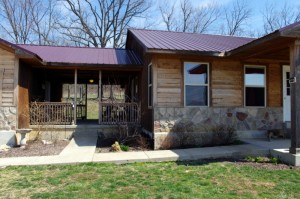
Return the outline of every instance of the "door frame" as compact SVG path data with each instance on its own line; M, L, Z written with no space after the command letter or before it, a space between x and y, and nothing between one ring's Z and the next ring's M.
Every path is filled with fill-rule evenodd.
M290 72L290 65L282 65L282 96L283 102L282 100L283 110L283 119L284 123L285 121L289 121L291 120L287 120L285 114L285 107L286 109L284 101L286 96L286 72Z

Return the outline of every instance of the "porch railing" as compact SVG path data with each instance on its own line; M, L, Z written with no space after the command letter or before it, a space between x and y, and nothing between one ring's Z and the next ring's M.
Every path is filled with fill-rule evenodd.
M33 125L67 125L72 124L73 118L73 108L71 103L57 102L32 102L30 105L30 124Z
M109 103L103 102L105 103L100 103L99 108L99 124L136 124L140 123L140 107L138 103Z

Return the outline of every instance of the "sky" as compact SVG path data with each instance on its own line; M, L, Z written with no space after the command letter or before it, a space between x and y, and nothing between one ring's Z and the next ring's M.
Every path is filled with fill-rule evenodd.
M285 3L293 7L300 7L300 0L245 0L248 4L249 6L252 10L252 15L248 25L250 29L257 33L262 32L263 32L263 25L262 14L261 14L267 3L270 3L275 4L276 8L278 8L283 7ZM160 12L159 14L158 5L164 0L152 0L153 4L152 5L152 9L153 9L152 13L155 12L155 16L153 20L155 21L154 26L149 28L151 29L163 29L165 28L162 22L161 21ZM190 0L193 5L193 7L199 7L204 6L214 1L216 2L223 7L226 7L232 5L235 0ZM178 8L180 4L180 0L166 0L171 3L176 2ZM141 19L141 21L136 22L142 24L143 24L143 20Z

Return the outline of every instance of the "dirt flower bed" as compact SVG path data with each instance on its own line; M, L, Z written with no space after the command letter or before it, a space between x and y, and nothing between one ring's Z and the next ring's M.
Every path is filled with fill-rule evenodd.
M69 144L69 140L62 140L54 141L53 143L49 144L45 144L41 141L37 141L27 141L27 144L25 148L18 147L14 147L7 150L9 151L0 151L0 158L11 157L40 156L44 156L57 155Z

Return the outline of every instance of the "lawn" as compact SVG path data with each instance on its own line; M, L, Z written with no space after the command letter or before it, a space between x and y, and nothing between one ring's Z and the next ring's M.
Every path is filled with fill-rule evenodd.
M300 170L276 170L262 169L225 162L211 163L206 163L168 162L166 163L140 163L120 165L108 164L88 164L49 166L9 167L0 169L0 198L206 198L281 198L300 198Z

